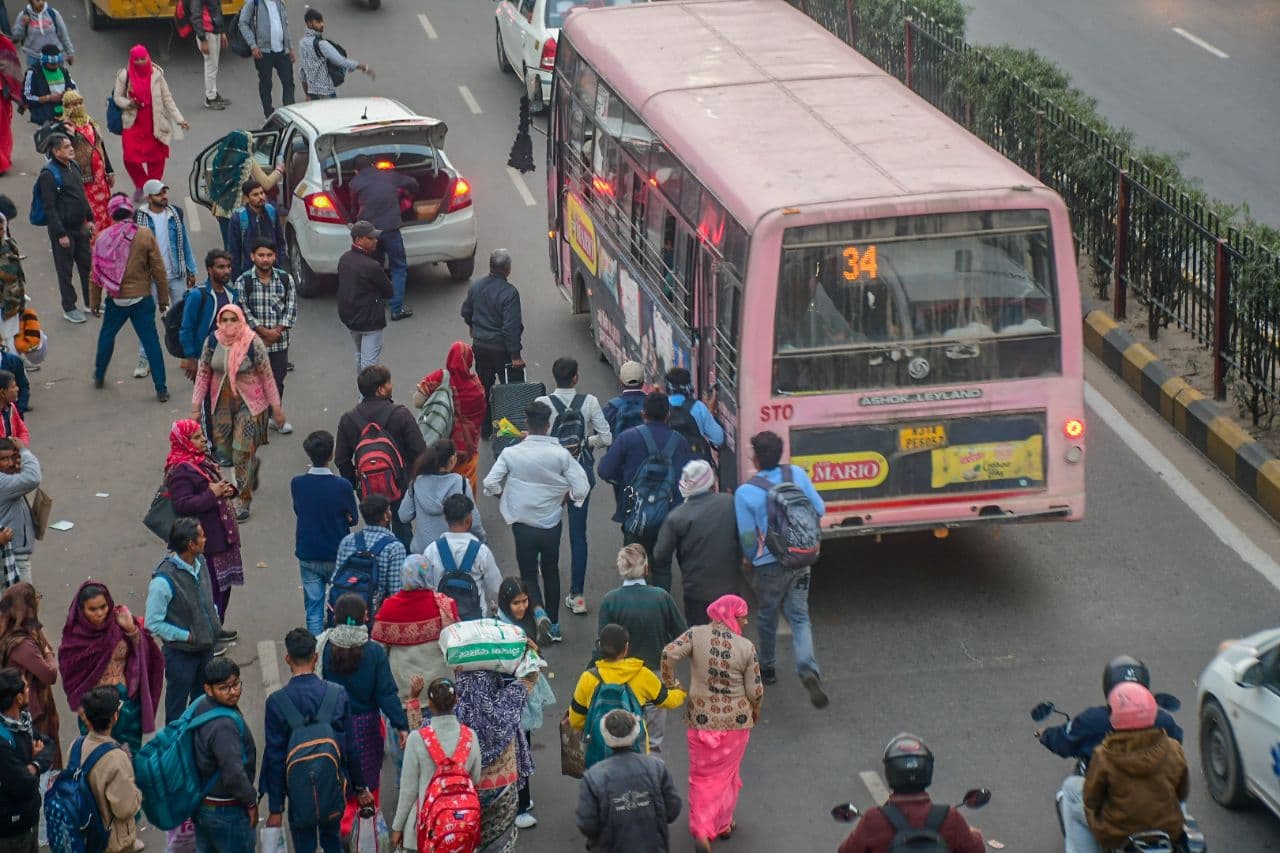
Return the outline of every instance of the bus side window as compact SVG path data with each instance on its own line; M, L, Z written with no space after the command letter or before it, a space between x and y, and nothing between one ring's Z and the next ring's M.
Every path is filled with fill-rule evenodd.
M716 345L716 359L717 379L720 384L731 388L736 387L736 374L738 347L740 336L740 318L741 286L723 264L717 268Z

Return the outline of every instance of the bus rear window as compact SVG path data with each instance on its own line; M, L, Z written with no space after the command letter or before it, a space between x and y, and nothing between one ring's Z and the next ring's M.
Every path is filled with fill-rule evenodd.
M1041 353L1055 351L1057 336L1056 279L1047 211L994 211L870 220L788 229L784 234L775 323L775 370L780 392L811 393L827 390L1002 379L1057 372L1058 357L1045 359Z

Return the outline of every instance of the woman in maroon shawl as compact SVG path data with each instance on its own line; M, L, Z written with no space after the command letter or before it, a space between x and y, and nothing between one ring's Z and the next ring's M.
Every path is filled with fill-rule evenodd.
M446 360L446 368L449 374L449 386L454 397L455 415L451 437L458 455L458 461L453 471L470 480L473 495L478 493L478 449L486 413L485 390L474 368L475 357L471 346L463 341L457 341L451 345ZM414 406L421 407L427 399L443 382L444 370L437 370L423 378L418 384L412 399Z
M163 688L164 660L157 642L125 605L116 605L106 585L89 579L81 585L69 608L58 651L58 663L69 707L78 711L83 694L100 685L118 689L122 702L119 718L111 733L114 739L129 746L135 756L141 746L143 735L155 731L156 714ZM80 721L82 734L87 730Z

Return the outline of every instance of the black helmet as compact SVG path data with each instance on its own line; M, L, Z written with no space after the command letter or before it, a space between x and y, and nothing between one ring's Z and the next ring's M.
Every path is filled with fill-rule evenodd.
M923 740L913 734L901 733L890 740L885 749L883 759L885 778L888 785L894 792L916 792L923 791L931 784L934 762L933 754Z
M1109 695L1114 686L1123 682L1136 682L1149 689L1150 685L1150 678L1149 671L1144 663L1134 657L1127 655L1122 655L1112 659L1107 665L1103 677L1103 689L1104 697Z

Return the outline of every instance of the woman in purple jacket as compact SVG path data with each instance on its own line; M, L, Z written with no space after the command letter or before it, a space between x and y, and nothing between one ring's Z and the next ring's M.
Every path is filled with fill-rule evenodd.
M165 466L165 483L176 511L181 516L192 516L199 520L206 536L204 555L209 567L215 605L220 619L224 621L232 586L245 584L238 527L230 500L236 493L235 486L223 479L218 466L208 455L208 443L197 420L184 419L175 422L169 436L171 447Z

